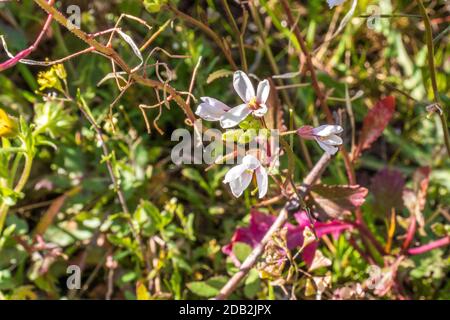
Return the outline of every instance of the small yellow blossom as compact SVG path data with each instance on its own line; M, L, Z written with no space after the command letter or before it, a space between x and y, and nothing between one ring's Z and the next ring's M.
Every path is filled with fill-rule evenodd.
M62 64L58 64L53 66L47 71L39 72L37 81L40 86L38 90L42 91L46 89L55 89L63 92L63 88L60 80L65 80L67 76L66 70Z

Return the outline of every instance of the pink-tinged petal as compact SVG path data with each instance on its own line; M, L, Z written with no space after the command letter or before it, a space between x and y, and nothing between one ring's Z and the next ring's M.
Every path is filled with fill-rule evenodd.
M264 104L260 104L258 109L254 111L253 110L253 115L256 117L262 117L266 114L268 109L267 107L268 106Z
M224 128L230 128L234 127L240 123L242 121L251 113L251 109L249 108L248 108L247 104L241 104L231 109L223 115L220 119L220 123L223 129Z
M231 109L231 108L226 105L220 101L213 98L207 97L202 97L201 100L203 101L198 107L195 114L205 120L210 121L219 121L224 114Z
M236 71L234 74L233 81L233 85L237 93L244 102L248 103L251 99L255 97L255 93L254 88L250 80L246 74L242 71Z
M260 104L265 104L269 96L270 92L270 85L268 80L264 80L260 82L259 83L257 89L256 98L257 96L257 102Z
M343 128L341 126L337 125L322 125L318 127L317 127L312 130L314 135L322 137L326 137L333 134L341 133L343 130Z
M268 175L266 170L264 167L260 166L255 172L257 181L259 197L260 199L264 197L267 193L268 189Z
M224 178L223 183L228 183L239 178L242 174L247 168L246 165L242 164L236 166L231 168L226 174Z

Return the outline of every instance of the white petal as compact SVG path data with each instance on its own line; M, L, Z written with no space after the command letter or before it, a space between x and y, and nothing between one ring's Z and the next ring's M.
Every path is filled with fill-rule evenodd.
M264 197L266 194L268 190L268 177L266 169L262 166L261 166L255 171L258 188L259 197L260 199Z
M321 142L322 142L329 145L336 146L341 145L343 142L342 138L336 135L331 135L327 137L325 138L327 139L322 139Z
M255 97L255 93L254 88L250 80L246 74L242 71L236 71L234 74L233 81L233 85L237 93L244 102L248 102L253 98Z
M235 197L240 197L245 189L248 187L251 182L252 178L252 173L245 171L239 178L230 182L230 186L232 193Z
M225 112L231 109L229 106L222 102L214 98L210 97L200 97L201 101L206 103L212 106Z
M258 168L261 165L260 162L255 156L251 155L247 155L243 157L242 163L246 168L250 170L254 170Z
M330 155L334 155L338 150L338 148L337 147L326 144L317 139L316 140L319 145L324 151Z
M198 107L195 113L197 115L205 120L212 121L219 121L222 116L231 108L226 105L220 101L216 99L209 97L202 97L201 100L203 101Z
M270 92L270 85L268 80L264 80L264 81L259 82L257 89L257 95L256 93L258 103L263 104L265 104L269 96Z
M268 109L266 105L264 104L260 104L258 109L254 111L253 110L253 115L257 117L262 117L266 114Z
M231 168L226 174L224 178L223 183L228 183L239 178L246 169L247 171L247 166L243 164L241 164Z
M233 127L237 125L247 117L251 112L251 111L247 106L247 104L242 104L240 105L235 107L231 109L223 115L220 119L221 126L224 128L229 128Z
M347 0L327 0L328 4L330 8L330 9L334 7L335 6L339 5L346 1Z
M314 128L312 131L314 135L325 137L331 134L341 133L343 130L343 128L341 126L337 125L321 125L321 126Z

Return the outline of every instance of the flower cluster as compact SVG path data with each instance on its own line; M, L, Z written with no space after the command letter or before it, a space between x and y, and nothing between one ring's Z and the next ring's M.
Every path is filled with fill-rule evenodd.
M263 118L268 110L268 100L270 93L270 84L268 80L259 81L256 91L249 77L242 71L235 71L233 78L233 87L243 103L232 108L217 99L210 97L201 97L201 101L195 113L204 120L219 122L222 129L228 129L240 126L239 130L230 130L232 136L238 131L240 132L253 126L261 126L266 129ZM252 154L247 154L242 158L242 162L229 170L224 179L223 182L230 185L232 194L236 197L240 197L246 188L247 189L255 176L258 189L258 194L259 198L263 198L266 194L268 190L268 170L264 167L260 152L258 157ZM342 143L342 139L337 135L343 131L343 128L337 125L323 125L316 128L309 126L303 126L295 132L302 138L315 140L324 151L331 155L335 154ZM229 136L226 132L223 136Z

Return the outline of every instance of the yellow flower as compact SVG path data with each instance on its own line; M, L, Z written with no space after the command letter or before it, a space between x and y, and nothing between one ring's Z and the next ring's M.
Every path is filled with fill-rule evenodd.
M52 67L52 68L58 77L63 80L66 79L67 75L66 71L63 64L57 64Z
M4 110L0 108L0 137L10 138L15 136L18 132L16 120L8 115Z
M66 79L67 75L65 68L62 64L58 64L53 66L47 71L39 72L37 81L40 86L39 90L42 91L46 89L56 89L60 91L63 91L60 79L61 80Z

